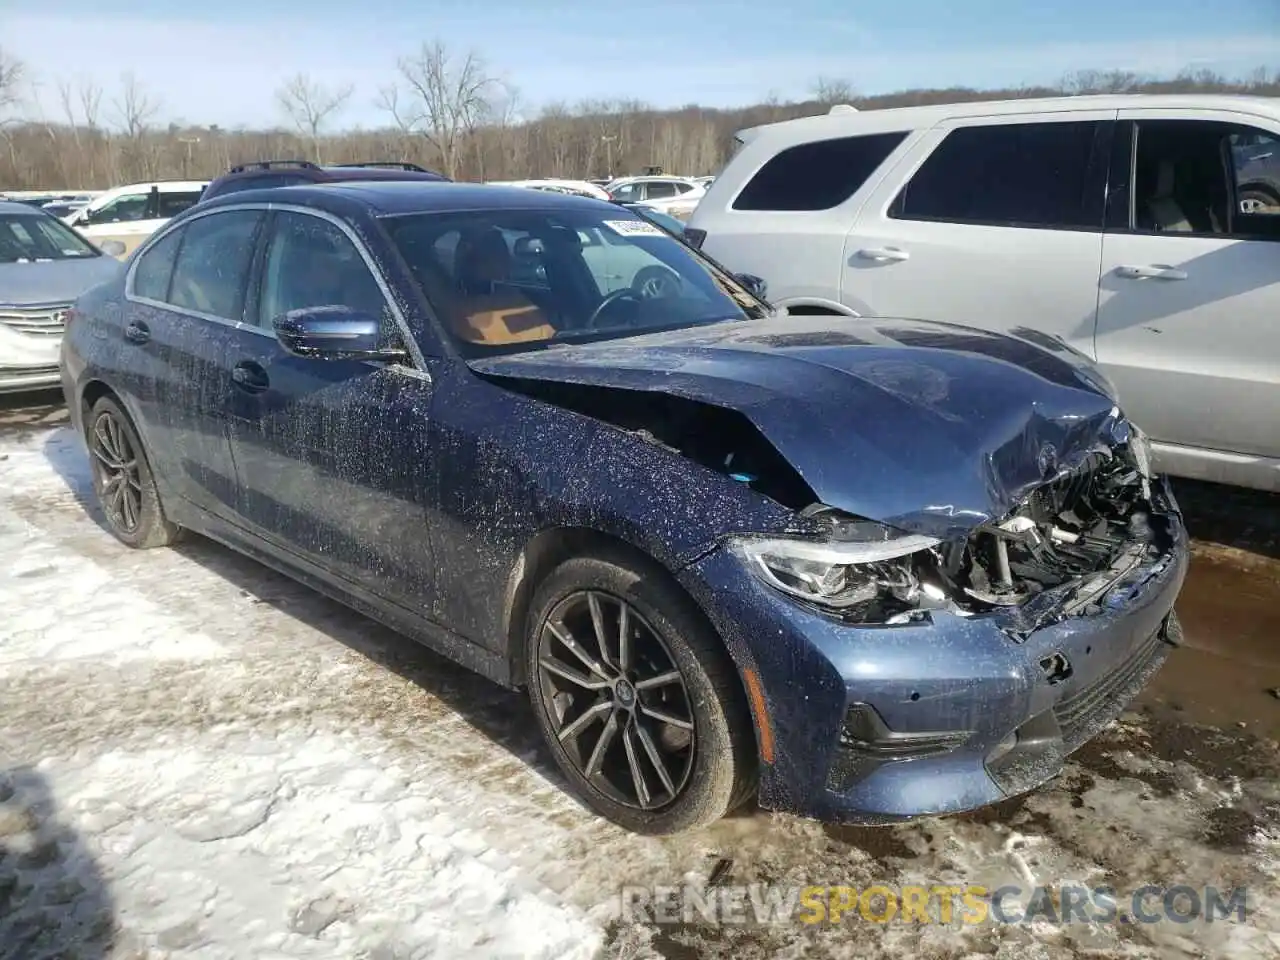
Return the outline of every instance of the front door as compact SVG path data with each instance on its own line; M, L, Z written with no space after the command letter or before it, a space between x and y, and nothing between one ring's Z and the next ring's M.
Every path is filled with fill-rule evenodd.
M1113 193L1108 232L1104 236L1096 354L1131 417L1155 439L1158 460L1175 471L1215 479L1214 460L1195 451L1214 451L1236 465L1280 456L1280 348L1272 331L1280 309L1280 208L1259 204L1249 195L1248 168L1240 164L1242 144L1275 143L1279 131L1222 120L1219 112L1123 110L1124 136L1137 140L1111 178L1128 188Z
M389 301L358 239L335 221L314 213L282 211L273 213L256 291L229 359L234 380L230 437L240 486L239 511L245 522L279 549L371 593L393 601L422 616L430 616L436 577L425 517L434 468L428 443L431 382L424 372L397 365L360 361L305 359L288 354L274 337L271 320L289 310L339 304L386 318L388 343L403 338Z

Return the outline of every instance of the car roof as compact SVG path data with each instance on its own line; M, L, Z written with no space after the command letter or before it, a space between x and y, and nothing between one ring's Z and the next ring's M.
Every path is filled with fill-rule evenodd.
M279 187L265 187L231 193L199 205L201 209L252 202L290 203L324 209L336 208L343 201L354 202L379 215L494 209L577 209L618 210L617 205L591 198L513 187L444 181L402 180L377 181L353 180Z
M796 140L821 139L856 133L881 132L924 128L952 119L1095 110L1118 110L1135 108L1216 110L1280 118L1280 101L1273 97L1221 94L1104 94L1058 97L964 102L829 113L748 128L738 132L737 138L744 143L763 135Z

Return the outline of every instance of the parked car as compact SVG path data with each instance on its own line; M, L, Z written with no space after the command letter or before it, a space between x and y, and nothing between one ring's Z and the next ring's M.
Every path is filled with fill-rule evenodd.
M874 822L974 808L1034 788L1112 719L1159 666L1178 633L1172 609L1187 566L1186 536L1167 484L1149 473L1145 443L1083 357L1019 338L928 322L780 316L685 244L614 204L543 192L462 184L352 183L245 192L198 205L149 240L117 280L80 298L62 350L63 384L75 428L86 441L105 523L124 544L151 548L193 529L277 567L502 683L527 689L535 719L571 790L602 815L632 830L663 834L714 821L756 792L765 807ZM680 277L658 297L645 290L643 266L621 287L616 278L639 262ZM628 257L588 256L600 244Z
M78 296L96 284L111 278L120 268L120 263L81 237L56 218L31 205L0 201L0 394L58 386L59 345L68 309Z
M618 178L612 181L604 188L610 199L622 203L650 202L669 199L696 192L700 189L693 181L685 178L666 176L638 176Z
M1280 151L1276 133L1252 130L1234 134L1230 138L1236 174L1237 198L1242 212L1248 214L1280 214Z
M267 160L235 165L225 174L211 182L200 198L205 201L239 191L304 184L347 182L355 180L437 182L448 180L442 175L412 163L393 161L370 161L361 163L320 165L304 160Z
M126 255L172 217L197 203L206 184L202 181L153 181L122 186L102 193L85 206L63 217L63 222L71 226L93 242L100 244L108 240L116 241L124 247L121 256Z
M1280 491L1280 342L1270 335L1270 319L1280 312L1280 207L1270 205L1276 173L1274 147L1280 134L1280 101L1267 97L1133 95L963 104L831 114L756 128L740 135L743 145L691 217L689 236L724 264L766 277L774 302L794 313L913 316L1001 330L1033 328L1040 337L1059 339L1095 360L1114 384L1127 411L1153 438L1157 468L1181 476Z
M51 201L40 205L40 208L49 215L61 218L65 217L87 206L89 202L88 200L81 201L77 200L71 201Z

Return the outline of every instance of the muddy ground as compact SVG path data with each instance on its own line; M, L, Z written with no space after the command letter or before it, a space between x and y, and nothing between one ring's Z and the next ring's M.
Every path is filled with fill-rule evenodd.
M0 742L0 957L321 957L478 956L761 957L770 956L1075 957L1274 957L1280 954L1280 646L1280 497L1186 482L1176 487L1196 543L1191 574L1179 605L1187 640L1126 717L1075 756L1059 779L1033 794L969 815L882 829L830 826L749 809L699 834L662 840L633 837L596 820L567 798L540 748L524 702L254 563L201 540L164 552L121 549L96 523L83 455L52 395L37 402L0 401ZM1245 923L925 926L847 921L839 926L629 922L618 916L618 889L625 884L705 883L719 884L1109 884L1124 894L1144 884L1249 888Z

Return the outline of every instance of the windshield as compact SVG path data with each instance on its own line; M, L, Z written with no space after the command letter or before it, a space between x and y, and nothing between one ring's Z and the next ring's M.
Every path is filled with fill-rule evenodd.
M56 218L45 213L25 214L0 213L0 263L17 263L98 257L100 252Z
M606 339L668 329L765 316L771 309L746 291L741 285L654 224L623 210L503 210L395 216L384 221L428 300L436 307L447 330L466 357L541 347L553 342Z

